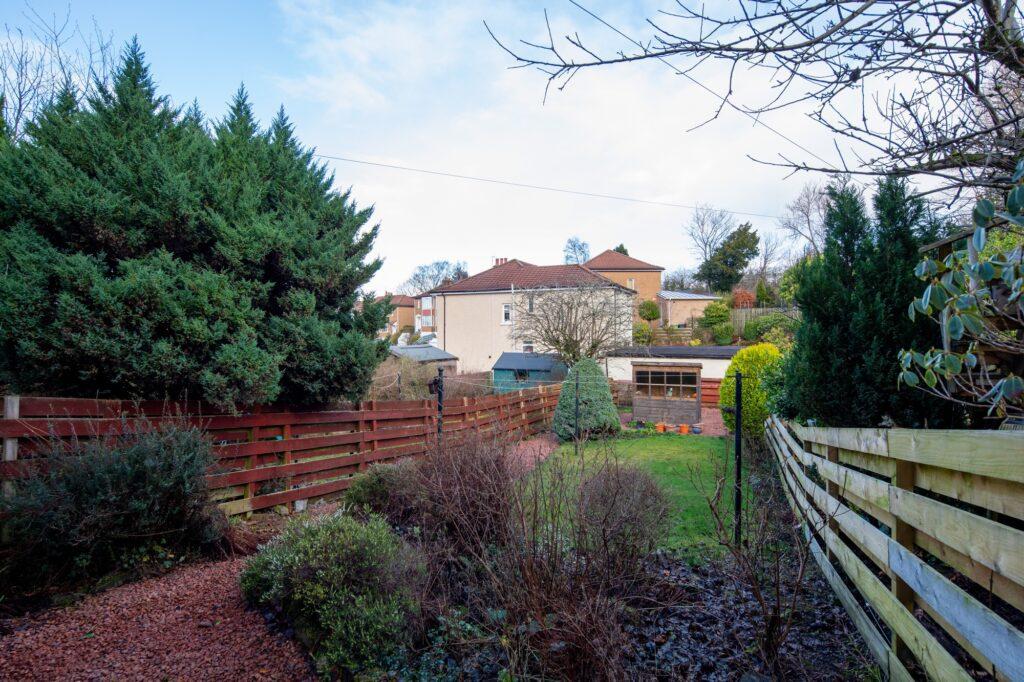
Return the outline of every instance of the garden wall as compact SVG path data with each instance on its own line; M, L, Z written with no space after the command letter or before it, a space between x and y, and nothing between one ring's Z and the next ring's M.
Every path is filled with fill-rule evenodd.
M915 669L923 669L929 679L949 680L978 678L1024 680L1024 434L1007 431L815 428L783 423L772 416L766 425L767 437L777 459L791 505L804 526L815 559L853 619L887 679L908 680Z
M0 477L9 491L9 483L44 462L33 454L45 438L89 438L116 435L132 429L182 419L206 431L213 441L217 465L207 478L211 493L228 515L281 506L292 508L314 498L335 494L349 486L351 476L371 463L424 454L437 432L438 418L436 401L366 401L350 409L295 410L282 406L264 406L243 414L218 413L201 404L6 396L0 430L4 443L4 460L0 465ZM442 418L443 434L456 434L467 429L490 431L498 428L510 434L528 434L547 429L557 403L560 386L547 386L495 396L446 400Z

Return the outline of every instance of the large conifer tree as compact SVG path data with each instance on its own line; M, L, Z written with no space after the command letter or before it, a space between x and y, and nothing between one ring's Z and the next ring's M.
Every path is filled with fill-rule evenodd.
M790 416L815 419L828 426L877 426L887 421L905 427L948 424L957 417L948 405L915 391L900 390L896 383L899 350L914 345L932 345L936 330L906 317L905 302L913 298L919 286L913 273L920 243L934 235L934 220L921 199L912 197L905 179L887 178L879 182L873 202L874 221L869 216L861 193L849 184L829 187L829 204L825 220L826 240L822 256L799 267L796 301L802 312L802 322L797 332L795 345L786 362L784 405L791 410Z
M59 93L16 145L0 139L0 380L13 392L158 398L201 398L225 406L281 400L309 404L362 396L387 348L373 339L388 311L368 298L357 312L357 293L381 265L368 257L378 228L368 226L372 211L357 208L348 193L333 191L333 177L297 142L282 110L266 132L260 130L244 90L237 92L226 117L209 131L197 106L182 112L159 95L137 42L129 44L110 87L80 106L71 91Z

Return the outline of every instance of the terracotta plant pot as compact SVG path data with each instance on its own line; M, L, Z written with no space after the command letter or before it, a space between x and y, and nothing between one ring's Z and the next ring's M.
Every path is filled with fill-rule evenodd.
M678 433L681 434L689 434L690 432L690 426L687 424L681 424L678 428Z
M657 433L665 433L666 429L666 425L663 423L658 423L655 425L655 429Z

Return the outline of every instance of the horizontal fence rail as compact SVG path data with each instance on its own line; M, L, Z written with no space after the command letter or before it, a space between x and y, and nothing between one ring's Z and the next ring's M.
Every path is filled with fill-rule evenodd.
M234 515L281 506L291 509L310 500L334 494L348 487L352 476L374 462L424 455L438 430L437 404L432 400L404 401L365 401L353 409L295 410L279 406L262 406L256 411L239 414L220 413L200 404L6 396L0 435L4 441L4 460L0 465L0 480L6 494L11 494L11 483L46 463L37 453L43 443L53 438L81 439L120 435L135 429L182 421L202 429L213 442L216 465L206 478L212 495L227 514ZM446 399L441 417L443 434L456 434L468 429L523 434L538 433L550 423L561 387L554 385L490 396Z
M785 423L772 416L766 424L766 433L788 496L810 542L811 552L889 679L912 679L923 674L932 679L951 680L990 677L1005 680L1024 679L1024 434L1006 431L814 428Z

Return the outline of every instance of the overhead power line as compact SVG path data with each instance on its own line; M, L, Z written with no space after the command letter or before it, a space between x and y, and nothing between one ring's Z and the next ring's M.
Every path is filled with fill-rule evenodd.
M699 206L693 205L644 199L640 198L561 188L494 178L475 176L438 170L420 168L324 154L313 154L319 158L356 164L417 173L462 180L481 182L492 184L586 197L693 210ZM774 215L726 209L719 209L734 215L775 219L780 218Z

